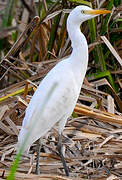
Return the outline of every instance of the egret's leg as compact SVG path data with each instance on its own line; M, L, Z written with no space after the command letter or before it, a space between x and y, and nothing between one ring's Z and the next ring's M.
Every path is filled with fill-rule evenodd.
M61 157L61 161L62 161L65 172L66 176L69 176L69 171L67 166L66 163L65 159L62 152L62 135L60 134L58 138L58 145L57 145L60 157Z
M40 159L40 153L41 145L40 147L41 143L41 138L37 140L37 145L36 150L37 154L36 163L36 169L35 173L38 175L40 175L40 169L39 165Z

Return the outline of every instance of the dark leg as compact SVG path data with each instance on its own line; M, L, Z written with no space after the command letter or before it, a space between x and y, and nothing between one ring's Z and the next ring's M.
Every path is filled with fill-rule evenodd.
M40 175L40 169L39 165L40 157L40 151L41 139L38 139L37 142L36 153L37 151L36 164L36 169L35 173L38 175Z
M58 140L58 145L57 145L60 157L61 157L61 161L62 161L65 172L66 176L69 176L69 172L68 167L67 168L66 162L63 155L62 150L62 137L63 136L59 135Z

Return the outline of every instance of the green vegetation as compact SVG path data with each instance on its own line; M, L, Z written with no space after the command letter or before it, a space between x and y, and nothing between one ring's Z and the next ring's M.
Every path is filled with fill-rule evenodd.
M61 53L62 57L69 54L70 50L69 48L70 44L68 43L67 47L65 48L67 53L62 53L61 52L67 40L66 25L66 20L68 15L61 12L57 14L58 10L74 7L77 5L82 4L87 5L94 8L98 8L98 4L92 4L92 0L91 2L79 0L59 1L47 1L44 4L40 1L35 3L34 6L35 6L33 10L30 10L29 4L22 4L24 10L19 12L20 15L17 17L18 3L16 0L7 0L5 9L1 12L3 17L1 27L2 25L0 40L0 52L1 58L6 55L13 45L16 40L20 35L21 31L17 28L16 30L12 31L10 36L9 30L7 30L7 35L2 37L2 33L9 27L13 27L12 22L14 21L15 26L25 28L32 18L36 15L40 17L40 22L37 28L33 29L33 24L30 25L30 29L23 35L23 42L20 42L20 46L18 46L16 54L12 54L13 58L19 58L18 57L19 53L21 53L24 59L25 63L31 61L32 62L38 62L56 57L58 57ZM101 44L100 35L105 35L108 39L112 45L114 45L117 50L117 47L119 52L120 39L121 25L121 19L116 15L120 13L115 9L111 17L109 14L105 16L101 16L98 18L90 20L87 24L85 22L82 26L83 32L86 36L89 44L96 42L100 42L96 45L95 45L90 53L90 59L89 63L90 69L87 73L87 76L93 80L100 78L104 75L115 90L117 92L119 92L119 85L116 83L115 85L115 79L119 78L119 74L111 74L112 71L117 71L120 67L115 57L111 53L104 43ZM31 75L25 70L21 70L17 71L12 69L9 76L11 76L9 80L9 85L21 79L26 79ZM113 7L117 9L120 5L120 1L110 0L112 1L107 1L101 4L101 8L105 8L111 10ZM28 18L23 26L23 18L22 18L24 11L28 13ZM1 75L4 80L4 74L7 69L3 68ZM17 62L13 59L12 62L16 66L18 66ZM50 13L52 16L50 14L50 21L45 20ZM28 53L25 52L30 51L30 57ZM10 56L6 58L10 61ZM92 68L92 64L95 64L94 68ZM20 77L14 75L18 73ZM42 23L44 19L46 22ZM14 19L16 17L19 19ZM86 31L83 30L86 28ZM92 74L95 73L95 75Z
M20 82L34 76L36 72L36 76L38 73L40 64L45 65L44 67L48 64L54 65L58 59L63 58L71 53L71 47L66 31L66 22L68 15L64 9L73 9L76 5L83 4L89 6L93 8L97 8L98 6L97 2L81 0L61 0L53 1L55 0L39 1L34 3L32 9L30 4L25 1L10 0L6 0L6 5L0 13L2 17L0 32L0 88L2 89ZM120 44L121 46L120 34L122 30L122 25L121 21L119 14L121 10L120 5L121 1L112 0L108 1L107 0L100 4L100 8L104 8L109 10L113 10L111 15L101 16L97 18L84 23L81 28L87 39L89 46L90 53L89 54L89 67L86 76L89 82L95 81L99 79L105 78L108 80L110 87L108 88L106 87L104 91L107 92L109 91L115 98L116 103L119 110L121 109L120 100L119 98L121 85L120 77L121 73L120 68L121 68L120 64L117 60L116 55L114 56L103 41L100 36L106 36L109 41L116 50L121 56L121 51ZM15 160L11 169L10 176L6 179L10 180L14 179L14 175L16 171L18 164L19 160L23 150L24 144L23 144ZM0 101L3 101L9 97L13 97L24 92L24 88L3 97L1 97ZM74 112L72 117L78 117ZM41 78L48 72L45 72ZM52 91L48 96L48 99Z

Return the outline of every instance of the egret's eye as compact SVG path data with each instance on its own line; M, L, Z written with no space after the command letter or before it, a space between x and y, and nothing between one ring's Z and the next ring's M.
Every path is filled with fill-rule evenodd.
M84 14L84 10L82 10L81 13Z

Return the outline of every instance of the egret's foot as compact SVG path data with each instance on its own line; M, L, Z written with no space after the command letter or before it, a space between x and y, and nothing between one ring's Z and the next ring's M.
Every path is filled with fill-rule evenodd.
M60 157L61 157L61 159L65 172L66 176L69 176L69 171L67 166L66 163L65 159L62 152L62 139L60 134L58 140L58 145L57 145Z
M37 146L36 151L37 151L36 164L36 168L35 173L38 175L40 175L40 168L39 164L40 160L40 147L41 143L39 138L37 141Z

